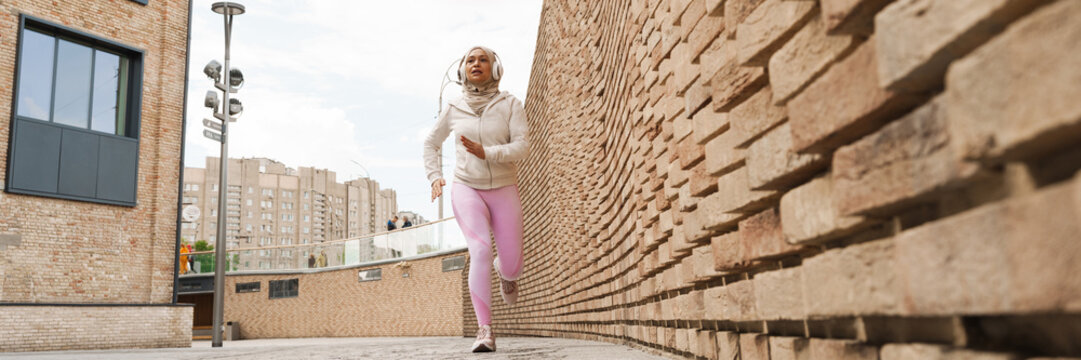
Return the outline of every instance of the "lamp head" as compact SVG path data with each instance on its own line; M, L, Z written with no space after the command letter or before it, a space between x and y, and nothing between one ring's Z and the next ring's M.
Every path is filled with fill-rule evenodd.
M219 14L228 15L239 15L245 13L245 7L239 3L231 2L219 2L212 4L212 11Z
M213 90L209 90L206 94L204 101L204 106L208 108L216 109L219 104L219 101L217 92Z
M242 86L244 82L244 78L242 72L236 68L232 68L229 73L230 79L230 86L238 88Z
M208 78L212 79L216 82L220 79L221 73L222 65L215 60L211 60L203 69L204 73Z
M234 98L229 98L229 112L230 116L237 115L243 112L243 107L241 103L238 99Z

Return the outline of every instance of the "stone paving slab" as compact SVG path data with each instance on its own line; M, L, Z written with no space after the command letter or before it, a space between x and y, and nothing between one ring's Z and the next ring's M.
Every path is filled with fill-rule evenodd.
M127 349L113 350L0 353L0 359L58 360L63 359L114 359L119 360L168 359L173 360L202 359L257 359L261 360L290 359L525 359L663 359L661 357L622 345L573 339L510 337L497 339L498 352L479 354L469 352L473 339L460 337L424 337L400 338L323 338L242 340L224 342L222 348L211 348L211 341L194 341L191 348L149 349Z

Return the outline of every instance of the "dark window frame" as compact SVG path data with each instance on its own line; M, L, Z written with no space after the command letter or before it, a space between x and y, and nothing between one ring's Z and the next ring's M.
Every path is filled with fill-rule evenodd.
M269 280L268 293L269 299L273 299L294 298L299 296L299 278L292 278L294 279L273 280Z
M236 283L236 288L235 293L246 293L261 292L261 282L257 281L256 282L252 282Z
M4 191L9 193L130 207L138 206L138 180L141 121L141 110L145 51L137 48L25 14L20 14L16 45L15 64L13 76L14 81L10 119L7 159ZM53 37L117 55L129 60L129 69L125 135L110 134L68 125L51 121L46 121L18 115L18 107L22 53L24 34L27 29L48 35ZM88 134L117 143L125 143L134 147L134 171L131 180L133 187L131 201L127 201L102 198L100 194L93 196L84 196L54 192L20 188L13 185L15 146L20 121L32 124L42 124L68 132ZM100 169L101 163L94 166ZM53 77L57 76L54 69ZM55 93L55 88L50 91Z
M442 259L442 271L445 272L456 271L461 270L465 268L465 255L457 255L459 256L448 257Z
M380 281L382 278L382 268L374 268L372 269L367 269L358 271L358 282ZM361 274L369 274L374 275L371 277L361 277Z

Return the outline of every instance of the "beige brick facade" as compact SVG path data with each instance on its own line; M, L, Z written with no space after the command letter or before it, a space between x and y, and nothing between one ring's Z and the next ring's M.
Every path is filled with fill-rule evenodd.
M192 306L149 306L0 306L0 324L5 324L0 333L0 352L48 351L86 349L104 349L190 347L192 331L191 322Z
M0 351L126 347L183 346L190 344L191 307L145 306L172 303L173 292L178 194L182 140L189 2L181 0L151 0L147 6L133 1L54 1L20 0L0 3L0 89L0 182L5 180L10 146L16 53L18 47L20 15L26 15L143 51L142 93L135 207L126 207L0 192L0 327L9 332L0 337ZM136 304L118 307L12 306L3 303L31 303Z
M1019 358L1023 356L1080 356L1081 334L1063 327L1078 320L1081 193L1078 154L1081 137L1081 66L1081 2L1041 0L637 0L626 3L587 1L545 1L526 106L534 152L519 165L525 220L525 267L518 306L510 308L493 296L494 331L498 335L532 335L586 338L653 348L676 355L729 359L874 359ZM463 286L464 335L471 336L477 327Z
M226 276L225 321L238 323L242 338L350 337L371 336L451 336L461 334L462 319L462 269L443 272L443 259L465 255L464 249L457 252L412 260L341 269L321 269L317 271L259 275L232 275ZM269 299L269 280L299 279L298 297L275 299ZM382 280L359 282L358 271L381 269ZM237 282L260 282L260 292L235 293Z

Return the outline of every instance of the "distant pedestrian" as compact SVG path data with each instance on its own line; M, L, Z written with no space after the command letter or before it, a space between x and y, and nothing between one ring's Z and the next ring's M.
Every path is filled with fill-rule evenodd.
M185 274L189 271L188 260L189 256L186 255L191 252L190 251L187 244L181 245L180 254L181 252L180 261L180 274Z
M309 254L308 263L308 268L314 268L316 264L316 259L314 253L313 254Z
M319 257L318 258L318 266L321 267L326 267L327 265L327 257L325 253L325 251L321 251L321 253Z
M433 201L442 195L445 182L439 159L440 147L452 131L457 136L454 140L457 161L451 193L454 214L467 243L470 261L468 283L478 324L477 338L472 347L473 352L496 351L491 325L491 288L490 273L493 266L500 278L500 291L506 304L513 306L518 298L517 281L522 272L523 213L518 191L516 162L525 159L529 151L528 126L522 102L507 92L499 90L499 82L503 72L498 56L490 49L478 46L469 49L459 62L458 78L462 83L462 96L443 109L424 143L424 161ZM493 260L490 236L493 232L498 256Z
M387 230L390 231L397 229L397 224L396 224L398 220L399 219L397 215L394 215L392 219L387 221Z
M198 268L197 270L194 266L195 262L195 256L188 256L187 258L188 264L188 268L191 272L196 273L198 273ZM192 246L193 245L190 244L186 245L189 253L193 252L192 251Z
M403 229L409 227L410 227L413 225L407 216L405 217L403 217L403 223L402 227Z

